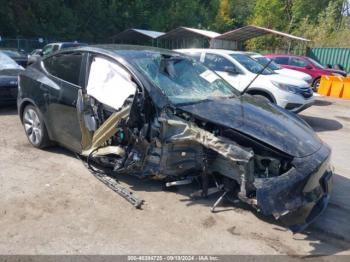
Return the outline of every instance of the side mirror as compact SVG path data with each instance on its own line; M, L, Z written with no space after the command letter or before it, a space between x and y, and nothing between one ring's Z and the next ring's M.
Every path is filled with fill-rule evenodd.
M305 68L309 70L313 69L314 68L310 65L306 65Z
M239 73L235 67L227 66L225 66L224 69L224 71L230 74L235 74L233 75L238 74L239 74Z

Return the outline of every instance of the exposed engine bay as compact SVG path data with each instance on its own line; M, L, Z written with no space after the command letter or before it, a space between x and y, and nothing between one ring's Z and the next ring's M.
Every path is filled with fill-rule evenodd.
M284 154L280 153L246 138L230 129L198 119L186 112L169 107L160 112L155 111L150 99L146 98L142 92L137 91L135 97L131 96L126 99L122 107L117 110L103 104L91 96L80 92L78 102L78 109L82 132L82 155L85 156L89 165L96 165L115 175L131 174L141 178L147 178L165 181L167 187L188 184L195 180L200 182L201 190L193 193L193 196L206 196L210 194L221 192L220 201L215 203L212 212L225 196L240 200L258 208L255 183L260 179L266 179L279 176L291 169L291 158Z

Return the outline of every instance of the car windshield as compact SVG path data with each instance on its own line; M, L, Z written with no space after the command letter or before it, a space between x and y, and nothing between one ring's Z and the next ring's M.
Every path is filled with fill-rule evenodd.
M265 68L263 72L261 72L263 70L264 66L248 56L249 55L241 54L231 54L230 56L232 57L249 71L255 74L261 73L261 74L265 75L269 75L274 74L274 72L268 68Z
M138 53L137 55L133 55L132 60L133 64L147 76L147 78L165 94L173 104L189 104L214 99L228 98L239 95L240 93L218 75L201 64L192 59L179 56L165 55L158 53Z
M308 58L311 63L315 66L321 69L325 69L326 68L322 65L318 63L318 62L311 58Z
M258 57L253 57L254 59L258 61L261 65L266 66L266 64L271 63L268 66L269 69L274 70L279 70L283 68L270 59L266 57L262 56L256 56Z
M13 69L21 69L22 67L15 62L15 61L5 54L0 52L0 70Z

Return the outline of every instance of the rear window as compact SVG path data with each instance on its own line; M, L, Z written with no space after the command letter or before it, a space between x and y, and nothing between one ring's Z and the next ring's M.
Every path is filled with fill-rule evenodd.
M69 54L60 54L52 56L47 58L43 61L45 69L52 75L75 85L79 85L79 78L82 59L82 54L78 53L71 53Z
M278 64L287 65L288 65L289 59L288 57L273 57L272 60Z

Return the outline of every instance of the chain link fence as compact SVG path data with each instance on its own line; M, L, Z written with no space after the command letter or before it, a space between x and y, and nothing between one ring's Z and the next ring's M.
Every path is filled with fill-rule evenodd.
M41 48L47 44L53 42L57 42L57 40L55 39L41 38L34 39L22 38L8 38L0 37L0 49L3 48L9 48L13 49L22 50L25 52L31 52L32 50Z

